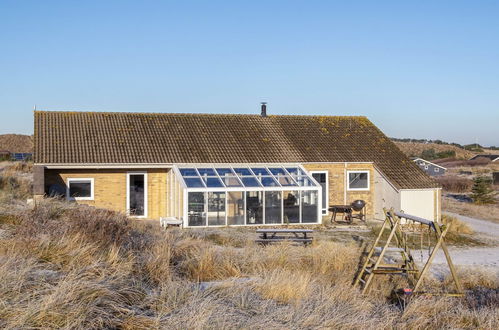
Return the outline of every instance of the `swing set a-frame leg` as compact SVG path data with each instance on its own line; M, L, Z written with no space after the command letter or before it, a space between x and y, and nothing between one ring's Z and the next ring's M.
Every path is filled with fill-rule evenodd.
M422 270L419 276L419 278L413 290L414 293L417 293L420 286L425 275L429 269L438 250L441 247L444 253L452 276L457 290L458 295L462 294L462 288L459 280L457 276L456 271L445 243L444 239L449 229L447 225L443 232L441 230L439 224L433 224L437 241L434 248Z

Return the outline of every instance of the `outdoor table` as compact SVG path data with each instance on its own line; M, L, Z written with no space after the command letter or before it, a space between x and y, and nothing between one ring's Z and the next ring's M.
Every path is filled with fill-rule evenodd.
M310 229L257 229L257 233L261 234L259 239L256 240L256 242L266 244L268 243L279 242L286 240L307 244L311 243L313 238L306 235L314 232ZM285 234L293 234L291 235L283 235Z

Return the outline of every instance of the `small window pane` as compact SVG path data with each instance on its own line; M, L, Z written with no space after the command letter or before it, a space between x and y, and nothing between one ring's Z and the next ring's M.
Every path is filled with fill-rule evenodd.
M246 204L247 224L252 225L263 224L263 191L247 191L246 194Z
M260 177L261 182L263 186L267 187L278 186L278 183L272 178L274 177L267 177L263 176L265 177Z
M293 181L291 177L287 175L285 176L278 175L276 177L280 185L285 186L297 186L297 184Z
M257 180L253 177L241 177L241 180L244 186L247 187L259 187L261 186Z
M182 176L198 176L198 174L194 168L181 168L179 170Z
M283 194L284 216L283 222L286 224L291 223L299 223L300 219L299 204L300 203L299 196L299 191L284 191Z
M270 175L270 173L264 168L252 168L252 170L255 174L256 175Z
M349 189L367 189L368 187L368 173L366 172L356 172L354 173L349 173Z
M270 172L275 175L285 175L286 173L283 168L269 168Z
M294 176L297 175L302 175L304 174L302 170L296 167L292 167L294 168L286 168L287 171Z
M252 175L251 171L247 168L234 168L234 171L239 175Z
M198 168L198 171L201 176L207 175L210 176L216 176L214 169L210 168Z
M211 188L218 187L224 187L224 186L218 177L203 177L204 180L206 184L206 186Z
M217 168L216 170L220 176L233 175L234 175L234 174L230 168Z
M244 225L244 192L238 191L227 192L228 196L227 203L228 225Z
M225 185L225 186L230 187L241 187L242 185L239 181L235 176L229 176L225 177L222 177L222 180Z
M295 177L295 179L300 186L315 186L315 184L313 182L309 177L305 176L297 176L299 177Z
M91 182L89 181L85 181L81 180L83 181L73 181L69 183L69 196L74 198L77 197L90 198L91 196Z
M302 191L301 198L302 196L302 223L314 223L318 221L318 191Z
M265 224L278 224L282 223L281 218L281 191L266 191L265 194Z
M188 222L189 226L206 226L205 207L205 193L201 192L188 192Z
M186 182L187 187L192 188L202 188L204 187L203 183L199 177L196 177L192 178L184 178L185 184Z
M208 192L208 226L216 226L225 225L225 216L226 212L225 207L225 202L226 192Z

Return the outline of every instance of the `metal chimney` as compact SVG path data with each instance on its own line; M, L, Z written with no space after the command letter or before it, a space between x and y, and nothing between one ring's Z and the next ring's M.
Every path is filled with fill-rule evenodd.
M262 117L266 117L267 115L266 111L267 109L266 104L267 106L267 102L261 102L261 115Z

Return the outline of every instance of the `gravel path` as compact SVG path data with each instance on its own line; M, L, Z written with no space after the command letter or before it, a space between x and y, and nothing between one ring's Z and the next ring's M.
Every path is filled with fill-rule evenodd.
M492 246L482 247L471 247L467 248L463 247L449 247L449 249L453 262L456 266L475 267L482 267L490 270L494 272L499 276L499 224L484 220L477 219L448 212L445 213L458 219L470 225L475 232L476 235L485 239L493 244ZM445 257L441 250L437 254L433 263L434 273L447 268ZM418 256L417 252L415 255Z

